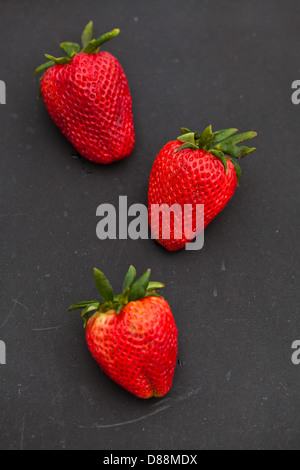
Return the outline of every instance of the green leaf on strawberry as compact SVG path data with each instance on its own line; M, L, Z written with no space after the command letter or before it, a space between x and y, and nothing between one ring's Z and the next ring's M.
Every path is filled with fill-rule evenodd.
M223 164L225 169L225 173L227 173L227 160L225 154L220 150L216 150L214 149L210 151L211 154L216 157L220 159Z
M93 23L91 20L86 26L82 34L81 41L82 39L82 44L83 48L87 46L89 42L93 39Z
M82 309L82 317L84 321L84 327L86 325L89 315L92 311L100 311L104 313L114 309L118 315L121 311L128 303L152 296L155 297L160 297L156 291L165 287L165 284L158 282L149 282L151 270L149 268L136 282L136 269L132 266L130 266L123 283L123 291L120 295L115 295L112 286L104 274L98 269L94 268L94 279L99 292L103 300L102 302L97 300L85 301L74 304L68 309L71 311L78 309Z
M76 43L70 42L65 42L60 44L60 48L67 54L69 58L72 58L75 54L79 53L80 49L80 45Z
M69 57L65 57L55 58L54 56L47 54L45 54L45 57L51 61L56 65L66 64L66 63L70 62L70 58Z
M161 289L165 287L165 284L158 282L149 282L149 283L147 287L147 291L154 291L158 289Z
M239 181L241 174L241 170L237 162L233 162L233 159L240 159L256 150L256 148L236 145L238 144L251 139L257 136L256 132L251 131L243 133L237 134L238 130L234 128L224 129L214 132L212 130L212 126L208 126L204 130L201 135L198 132L194 133L187 128L181 128L181 136L177 137L177 140L184 143L174 150L175 153L185 149L202 150L208 152L217 158L223 163L226 174L227 172L227 155L233 163L238 181Z
M112 302L114 299L114 294L113 289L111 285L106 277L102 272L95 268L94 269L94 276L97 287L101 296L104 300L108 302Z
M61 42L60 47L67 55L67 57L61 57L57 58L48 54L44 55L50 60L36 68L34 72L36 76L39 72L44 72L51 67L55 65L67 64L74 56L81 52L84 52L89 54L93 54L98 52L101 45L117 36L120 32L120 29L115 29L109 32L104 34L97 39L93 39L93 23L91 20L86 26L82 34L82 44L83 48L81 51L79 43L69 42Z
M136 269L131 265L125 277L123 285L123 291L125 291L129 288L131 288L136 278Z
M131 301L137 300L144 297L148 286L151 272L149 268L132 286L128 299Z
M195 133L191 132L187 132L189 133L184 133L183 135L178 137L178 141L179 140L184 143L189 143L195 145Z
M193 132L187 128L182 127L181 129L181 133L182 135Z
M50 60L36 68L35 73L36 76L38 73L44 71L42 72L46 71L46 70L54 65L55 65L54 61Z
M229 158L229 159L232 163L234 167L236 173L237 179L237 183L239 183L241 175L242 172L240 167L239 165L234 158Z
M99 37L98 39L92 40L82 49L82 53L83 52L90 54L96 53L100 50L99 49L103 44L117 36L120 32L120 30L119 29L115 29Z
M229 137L239 131L238 130L238 129L231 128L229 129L225 129L217 131L214 133L215 137L215 142L219 142Z

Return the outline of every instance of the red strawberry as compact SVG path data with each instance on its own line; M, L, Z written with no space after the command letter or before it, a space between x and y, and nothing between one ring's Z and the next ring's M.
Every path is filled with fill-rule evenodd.
M255 132L248 132L236 135L237 129L226 129L212 133L211 125L201 134L191 132L188 128L182 128L182 135L175 141L171 141L162 149L154 162L150 177L148 197L149 209L149 222L152 229L153 237L163 246L170 251L175 251L182 248L198 234L196 230L196 204L204 204L204 226L205 228L225 206L233 195L238 184L241 174L241 170L235 159L239 159L250 153L256 149L236 145L257 136ZM161 214L169 216L167 229L169 230L168 239L164 233L165 226L162 218L158 219L155 228L152 223L153 204L162 206ZM184 205L191 204L191 227L195 233L185 234ZM170 207L175 204L180 205L180 233L175 233L175 221L179 214L170 217Z
M66 42L59 46L69 57L56 58L46 54L49 61L36 69L35 73L46 70L41 80L41 92L50 116L66 137L83 157L96 163L108 163L128 157L132 153L135 140L132 111L132 102L126 76L118 60L110 54L104 51L98 52L101 45L119 34L120 30L116 29L92 41L93 25L91 21L85 29L82 38L83 48L80 52L79 44Z
M95 301L82 302L73 306L68 310L83 309L82 315L86 328L86 339L89 350L99 365L108 376L121 386L133 394L141 398L160 397L166 394L172 385L177 353L177 330L171 310L167 302L157 294L156 290L165 287L159 282L149 282L150 269L135 282L136 274L135 268L131 266L125 278L122 294L115 296L108 280L99 270L94 269L95 282L103 299L102 303ZM89 314L92 310L96 312L88 319Z

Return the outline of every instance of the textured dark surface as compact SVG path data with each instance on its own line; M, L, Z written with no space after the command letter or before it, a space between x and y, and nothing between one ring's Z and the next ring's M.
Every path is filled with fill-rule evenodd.
M299 108L291 103L291 83L299 77L299 31L300 5L298 1L181 0L125 1L64 1L2 0L0 6L0 77L7 85L7 105L0 105L1 147L1 302L0 337L7 345L7 365L0 365L0 448L5 449L181 449L298 448L300 444L299 392L300 368L291 363L291 342L300 338L298 265L299 261ZM114 240L101 242L96 236L96 207L105 202L118 205L118 195L128 195L128 204L146 203L148 179L153 161L162 146L177 136L181 125L199 130L211 122L215 128L237 127L242 131L253 129L260 133L255 143L258 150L242 162L243 173L240 186L231 202L206 230L204 249L198 252L169 253L151 241ZM92 275L93 266L103 269L117 289L130 262L141 271L152 266L153 278L168 283L164 293L172 308L179 331L179 360L171 392L161 400L140 401L119 387L103 374L88 352L79 312L67 313L70 303L96 296ZM127 75L132 94L137 142L131 159L103 168L73 156L73 149L50 120L42 101L37 99L37 83L32 70L43 61L42 53L59 54L58 43L67 40L79 40L82 28L90 19L94 20L96 30L99 34L119 26L122 34L104 48L119 58Z

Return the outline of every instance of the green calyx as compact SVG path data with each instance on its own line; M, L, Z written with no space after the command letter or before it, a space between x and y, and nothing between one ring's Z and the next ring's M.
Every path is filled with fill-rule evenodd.
M97 39L93 39L93 23L94 22L90 21L85 28L83 32L81 37L82 47L77 43L69 42L64 42L60 44L60 47L67 56L57 58L47 54L44 56L49 60L36 68L35 72L36 76L39 72L44 72L51 67L55 65L65 64L69 63L74 56L80 52L91 54L97 53L102 45L106 42L115 37L120 33L120 29L115 29L101 36Z
M186 128L181 128L181 135L177 139L184 143L173 152L177 152L187 148L197 150L203 150L211 154L222 161L227 174L227 156L233 164L236 172L238 183L241 175L241 170L239 164L235 161L253 152L257 148L253 148L236 145L258 136L256 132L251 131L239 134L235 134L239 131L233 128L220 130L215 132L212 131L212 126L208 126L201 134L193 132Z
M123 291L120 295L115 295L112 287L108 280L102 272L95 268L94 269L94 279L103 301L92 300L80 302L70 307L69 312L78 309L82 309L81 315L84 321L84 327L86 327L90 313L97 311L100 313L105 313L114 309L117 315L129 302L139 300L147 297L154 296L161 297L157 294L157 290L161 289L166 286L159 282L150 282L150 269L147 270L140 278L136 280L136 269L132 266L130 266L123 283Z

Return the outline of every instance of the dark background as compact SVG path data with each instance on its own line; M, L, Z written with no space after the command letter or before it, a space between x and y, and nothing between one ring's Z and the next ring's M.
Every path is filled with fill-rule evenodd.
M299 387L300 368L291 363L292 341L300 339L298 266L299 258L299 108L291 103L291 82L300 78L299 51L300 3L296 0L241 1L237 0L104 0L66 1L0 0L0 77L7 85L7 105L0 105L1 185L1 296L0 339L7 343L7 365L0 365L0 449L267 449L295 449L300 447ZM241 183L230 203L205 231L205 245L202 251L169 253L150 240L100 241L96 236L96 207L103 202L118 205L118 195L127 195L129 204L147 202L148 177L155 157L163 145L177 136L182 125L200 131L209 124L215 128L238 127L241 131L256 130L260 136L254 140L258 150L241 163L243 172ZM172 388L167 397L145 401L133 397L106 377L93 360L86 346L80 312L67 313L68 305L97 295L93 282L92 267L96 266L104 271L118 291L128 266L133 263L141 273L151 266L154 279L166 282L165 296L172 308L179 332L179 359ZM44 61L43 52L60 55L58 44L64 40L79 41L82 29L91 18L97 36L116 27L121 28L121 35L103 47L119 59L127 75L133 98L136 135L136 149L128 160L108 166L99 166L73 156L74 150L50 120L42 100L38 100L38 81L33 74L35 67Z

